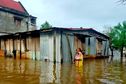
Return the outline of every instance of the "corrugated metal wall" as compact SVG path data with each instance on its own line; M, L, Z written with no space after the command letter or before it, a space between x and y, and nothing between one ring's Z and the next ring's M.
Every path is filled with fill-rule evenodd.
M0 41L1 45L1 50L7 50L7 53L11 54L13 50L16 49L17 51L17 58L20 58L20 51L21 49L22 58L26 58L36 60L44 60L46 59L50 61L61 62L72 62L74 58L75 54L77 48L82 48L80 49L85 50L85 55L91 55L96 56L97 53L97 50L100 50L96 48L99 48L102 50L102 55L106 55L106 57L109 53L108 54L109 48L109 42L107 41L102 41L102 44L100 44L100 47L99 46L98 41L96 38L97 37L87 37L87 35L80 34L76 32L76 34L73 32L60 31L54 30L55 31L51 31L41 32L40 37L38 36L33 37L31 36L23 37L21 38L17 36L15 37L17 38L13 39L13 38L5 40L6 39ZM12 41L14 40L14 42ZM14 45L12 44L14 43ZM13 48L14 46L14 49ZM102 49L101 48L102 47Z
M64 34L62 34L62 51L63 55L62 53L63 58L63 62L72 62L72 61L74 57L74 49L75 51L74 44L74 35Z
M50 61L54 61L53 56L54 58L54 42L53 44L54 38L52 34L50 34L46 33L48 34L44 33L45 34L41 33L40 38L40 45L41 43L40 48L41 56L41 60L45 60L46 59Z
M13 40L12 39L8 39L4 42L6 43L6 48L7 54L8 56L12 56L13 55L12 50L13 52Z
M56 50L56 62L61 62L61 57L62 59L61 54L61 33L59 32L57 33L56 34L56 46L55 44L56 48L55 52Z
M14 39L10 38L9 40L9 38L5 40L1 40L0 44L1 42L1 50L5 52L3 53L6 53L6 57L10 56L13 57L14 57L13 52L13 50L16 50L16 58L19 59L20 59L20 50L21 52L21 58L30 59L36 60L40 60L40 38L38 37L28 37L24 38L19 38L21 39L17 38ZM25 42L26 39L26 44Z
M60 51L61 47L61 34L56 32L52 32L54 33L41 33L40 40L40 42L41 46L40 44L41 50L40 48L41 52L41 58L42 60L46 60L47 58L48 61L52 61L61 62L61 49Z
M90 55L92 56L96 56L96 38L94 37L90 37Z
M90 43L89 45L90 41L90 39L91 38L87 37L85 39L85 44L86 50L85 51L85 55L88 55L86 56L90 55Z
M92 56L96 56L96 38L94 37L87 37L85 38L86 42L85 40L86 48L85 53L87 56L92 55Z
M31 37L31 43L30 44L32 44L30 45L31 47L30 47L30 50L31 50L31 56L33 60L40 60L40 38L39 37ZM31 45L32 45L32 46Z
M102 55L104 56L108 56L110 54L109 47L109 41L103 41L102 44L103 44L102 51Z

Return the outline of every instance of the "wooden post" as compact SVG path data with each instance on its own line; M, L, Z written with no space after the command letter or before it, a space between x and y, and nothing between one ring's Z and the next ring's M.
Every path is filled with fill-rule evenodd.
M26 36L23 41L24 46L25 48L25 52L27 49L26 38Z
M90 38L88 38L88 56L90 56Z
M4 45L5 49L4 47L4 52L5 58L7 54L6 45L6 38L4 41Z
M26 58L27 53L26 55L26 53L28 49L27 48L27 44L26 40L27 38L25 36L24 40L25 52L25 60Z
M0 40L0 51L1 49L1 38Z
M35 53L35 60L37 60L36 55L36 38L34 36L34 41Z
M56 63L56 31L54 31L54 42L53 40L54 44L53 42L54 46L54 63Z
M14 59L16 59L16 54L15 43L14 42L15 40L13 38L13 51Z
M61 63L63 63L63 52L62 41L62 31L61 33L61 37L60 41L61 45L60 46L61 58Z

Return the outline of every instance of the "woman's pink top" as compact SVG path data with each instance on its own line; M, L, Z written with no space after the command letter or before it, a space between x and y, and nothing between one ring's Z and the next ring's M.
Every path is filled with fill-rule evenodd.
M75 55L75 59L83 59L83 54L80 52L79 52Z

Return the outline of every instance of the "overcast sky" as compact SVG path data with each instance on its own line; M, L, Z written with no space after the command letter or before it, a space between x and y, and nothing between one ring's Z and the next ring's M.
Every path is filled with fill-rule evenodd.
M126 20L126 5L122 5L119 3L116 2L119 0L19 0L30 14L37 17L37 26L40 27L40 25L46 21L48 21L52 26L57 27L71 27L75 28L76 27L93 28L99 31L103 31L104 26L112 26L118 24L118 23L123 21Z

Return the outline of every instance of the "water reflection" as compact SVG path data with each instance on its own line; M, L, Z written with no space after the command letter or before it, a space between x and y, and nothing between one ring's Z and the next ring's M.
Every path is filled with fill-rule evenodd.
M24 84L22 83L27 84L32 84L34 83L39 84L40 69L40 65L39 62L35 62L28 60L20 60L6 59L2 59L4 58L0 59L0 84Z
M79 67L74 65L75 64L62 64L58 63L54 64L51 62L34 61L30 60L17 60L0 58L0 84L38 84L125 84L126 82L125 77L126 79L126 63L121 64L118 60L113 61L111 62L107 59L88 60L84 60L83 66Z

